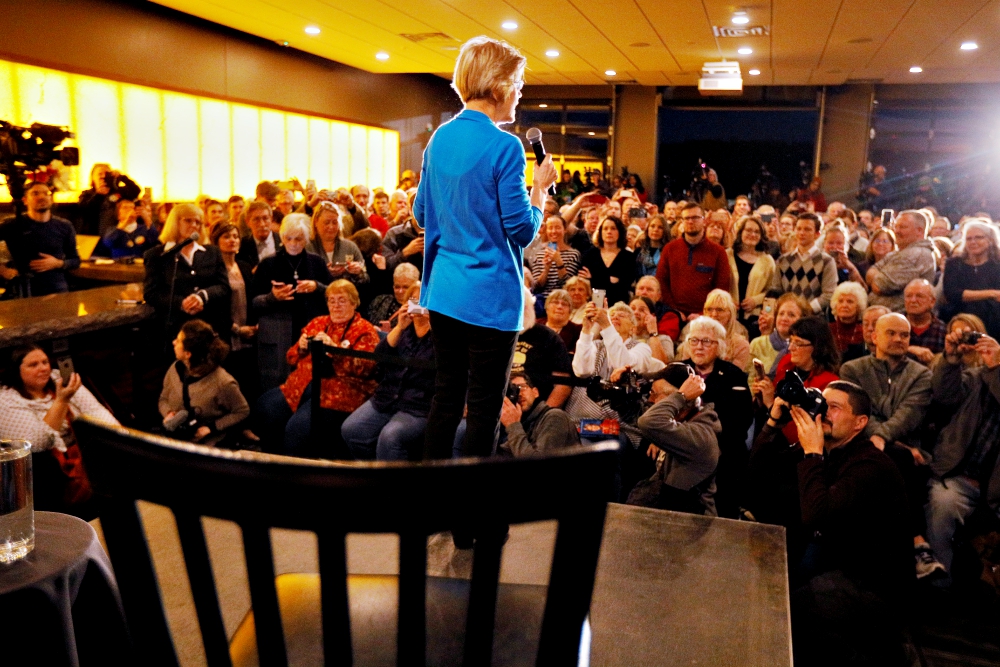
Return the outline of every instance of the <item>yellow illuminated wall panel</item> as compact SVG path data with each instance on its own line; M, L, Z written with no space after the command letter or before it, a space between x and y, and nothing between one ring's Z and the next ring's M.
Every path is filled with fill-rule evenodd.
M314 179L319 189L363 184L392 190L398 178L399 134L394 131L144 87L0 60L0 119L25 127L35 122L68 126L76 135L75 144L80 147L82 166L70 170L71 192L57 193L57 201L73 201L86 187L91 165L104 161L133 177L141 185L152 188L155 200L192 201L201 193L223 201L235 192L250 197L259 180ZM0 187L0 200L10 200L6 187Z

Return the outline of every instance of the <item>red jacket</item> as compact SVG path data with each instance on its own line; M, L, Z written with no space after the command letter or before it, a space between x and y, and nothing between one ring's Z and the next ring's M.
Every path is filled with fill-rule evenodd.
M667 244L662 251L656 274L661 286L661 298L663 302L687 316L693 313L701 313L708 293L714 289L722 289L728 292L730 288L730 267L728 258L723 247L704 238L698 245L690 246L682 237Z

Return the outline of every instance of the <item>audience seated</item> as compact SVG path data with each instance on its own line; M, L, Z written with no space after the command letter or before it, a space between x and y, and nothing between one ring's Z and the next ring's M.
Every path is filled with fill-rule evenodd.
M662 299L665 304L678 311L688 320L700 314L708 293L714 289L731 289L731 278L728 259L723 247L706 239L703 209L698 204L688 203L679 212L680 223L683 227L682 237L669 242L661 255L656 274L661 286Z
M531 377L525 372L511 372L510 385L518 388L518 403L513 403L508 397L504 398L500 416L500 423L503 428L503 440L498 447L498 454L517 457L580 444L580 437L576 425L566 412L559 408L551 406L540 394Z
M368 310L368 320L374 324L386 330L396 325L394 317L400 307L406 305L406 295L414 284L419 284L420 278L420 271L415 265L408 263L402 263L395 266L393 272L392 293L380 294L374 298Z
M293 345L296 333L324 312L324 290L332 280L325 261L317 255L305 251L311 235L310 219L304 214L294 213L284 216L281 226L281 244L278 253L262 260L255 270L251 291L251 301L258 328L258 364L262 390L269 390L281 384L288 375L288 367L284 362L283 352Z
M812 213L806 213L798 216L794 228L795 248L778 258L771 288L781 292L791 292L804 298L815 313L823 312L829 304L837 284L837 268L834 259L815 246L820 234L822 222L818 216Z
M236 380L221 365L230 348L204 321L193 319L184 324L173 342L174 353L177 360L170 368L164 378L158 405L164 427L172 437L207 445L234 448L238 441L237 431L249 416L250 408Z
M572 300L568 292L564 289L558 289L549 294L545 303L545 310L546 316L545 325L560 337L568 353L572 355L575 351L577 341L582 330L582 326L569 320L572 309Z
M79 374L73 373L64 381L58 370L54 371L48 356L40 346L31 344L13 349L3 380L4 389L0 389L0 439L23 439L31 442L34 504L36 510L70 513L89 520L97 516L92 501L92 493L72 427L72 420L83 415L111 424L119 423L82 383Z
M348 415L371 397L377 385L373 377L374 362L351 357L336 357L333 361L333 377L324 378L320 387L323 429L311 443L310 430L312 415L312 362L309 346L310 341L319 340L328 346L373 353L379 341L378 331L355 311L360 301L355 285L341 278L331 284L324 290L329 314L316 317L305 326L298 341L287 350L286 359L292 370L284 384L266 391L257 402L256 413L263 447L284 453L303 456L316 455L326 458L343 458L347 456L341 435L341 428Z
M382 376L371 398L354 411L344 422L341 431L350 453L355 459L400 460L418 460L422 457L424 433L434 389L435 372L431 370L389 364L380 367ZM406 304L410 300L419 301L420 284L413 284L407 291L402 305L397 312L394 327L375 349L376 354L434 362L434 349L430 334L431 326L428 315L420 312L408 313Z
M863 314L867 307L867 293L863 285L854 281L840 283L835 290L831 299L830 309L833 319L829 326L839 353L843 359L846 354L848 360L864 354L864 330L862 322Z
M676 363L668 365L653 384L650 394L651 407L638 419L638 426L644 438L650 442L646 454L655 461L656 471L649 479L639 482L628 495L629 504L717 517L714 497L716 492L715 473L720 456L718 437L722 427L713 406L704 404L700 399L706 389L705 380L691 371L691 366Z
M904 211L897 216L894 229L898 250L875 263L868 271L866 278L872 293L870 303L874 305L884 305L894 312L904 311L904 290L912 280L921 278L929 282L933 281L936 268L936 251L933 244L927 237L928 222L925 216L919 211Z
M166 341L173 340L183 323L196 317L210 324L216 332L225 332L231 329L231 319L229 273L219 249L212 245L202 245L198 240L182 245L201 229L202 212L194 204L179 204L172 209L160 237L161 244L147 251L144 257L145 272L144 299L156 309L157 318Z
M552 375L568 377L573 373L571 358L560 336L550 328L537 322L534 313L533 298L526 290L523 326L517 341L512 363L511 372L523 373L529 377L543 400L553 407L562 408L573 389L567 385L553 385Z
M246 224L250 231L250 235L243 238L238 255L239 259L252 267L256 267L261 261L276 254L281 247L281 241L277 232L273 228L273 213L271 208L266 202L254 201L249 204L245 213Z
M725 352L720 354L720 358L731 363L742 370L750 365L750 349L747 337L747 331L737 320L736 306L728 291L720 289L714 289L707 297L702 311L705 315L719 322L726 329L726 341ZM677 358L683 360L691 357L691 352L686 339L686 330L680 334L684 339L677 351Z
M781 295L776 299L771 307L772 312L767 312L768 303L764 306L760 320L773 320L770 333L766 335L762 335L752 341L750 347L751 358L759 359L763 364L768 376L772 378L776 375L778 361L787 353L791 326L796 320L813 315L813 311L804 298L796 294L790 292Z

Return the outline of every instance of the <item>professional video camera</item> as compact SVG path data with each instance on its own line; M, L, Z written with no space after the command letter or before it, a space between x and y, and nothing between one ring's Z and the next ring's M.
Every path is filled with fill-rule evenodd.
M708 168L706 163L698 157L696 165L692 172L692 179L687 192L688 198L692 201L699 202L703 199L704 193L708 186Z
M826 414L828 407L820 389L805 387L803 381L795 371L790 371L776 387L776 397L780 398L790 406L798 406L807 412L811 418ZM789 417L788 408L782 407L783 417Z
M630 369L622 373L617 383L602 380L598 375L590 378L587 387L587 396L594 402L606 402L610 408L617 412L623 423L634 424L643 411L648 399L653 381L645 379L637 372Z
M64 127L34 123L28 128L16 126L6 121L0 120L0 173L5 176L10 194L14 201L17 212L21 213L25 181L29 173L44 167L49 167L55 161L59 161L64 166L79 166L79 148L62 146L65 140L75 138L74 134Z

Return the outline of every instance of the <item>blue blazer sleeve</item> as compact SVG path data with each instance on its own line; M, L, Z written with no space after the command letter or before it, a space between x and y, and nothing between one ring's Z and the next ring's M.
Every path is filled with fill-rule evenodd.
M507 236L523 249L531 242L539 232L543 211L530 205L530 199L524 183L525 165L524 151L519 140L512 136L510 141L505 141L494 166L494 171L497 187L501 219Z

